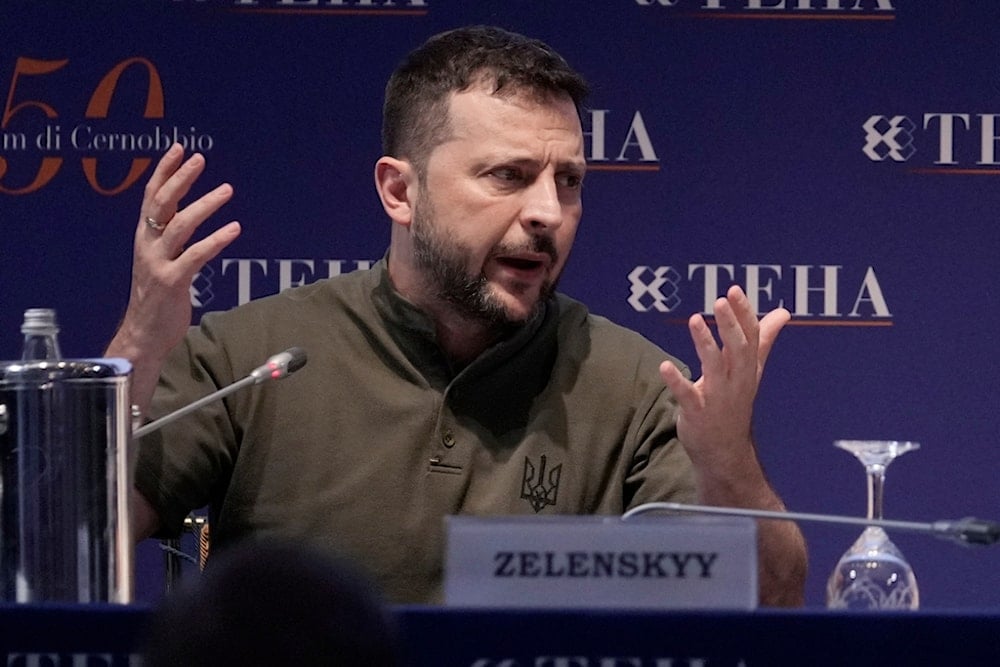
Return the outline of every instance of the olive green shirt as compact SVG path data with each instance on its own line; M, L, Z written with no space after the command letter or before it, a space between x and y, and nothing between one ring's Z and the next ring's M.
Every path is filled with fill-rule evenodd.
M285 291L223 313L207 313L170 357L155 397L152 416L163 415L246 376L270 356L295 345L307 350L308 365L288 378L242 389L139 440L136 486L159 512L166 534L177 532L189 511L209 505L213 551L249 536L304 539L346 555L368 569L391 602L440 601L445 515L618 514L635 505L654 500L694 501L695 493L690 461L675 436L675 405L657 370L667 354L639 335L592 314L580 303L560 294L548 302L537 317L456 373L437 346L432 322L391 288L384 260L375 267Z

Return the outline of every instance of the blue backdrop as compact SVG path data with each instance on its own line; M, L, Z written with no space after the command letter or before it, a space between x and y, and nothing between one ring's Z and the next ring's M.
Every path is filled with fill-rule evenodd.
M599 0L571 4L554 0L148 0L140 4L5 1L0 8L0 214L0 359L19 355L21 313L30 306L57 308L66 356L97 356L110 338L127 301L132 234L150 166L176 135L209 159L201 190L229 180L237 193L216 222L240 219L245 233L192 284L195 316L362 265L383 255L390 227L377 202L370 173L378 156L382 86L399 58L434 32L469 23L493 23L551 42L592 81L584 220L562 287L598 312L635 329L692 364L697 363L683 322L733 282L745 286L761 312L782 304L795 314L772 355L758 402L756 433L767 471L791 510L862 515L865 508L864 478L858 461L831 445L838 438L913 439L923 444L889 468L886 511L889 518L917 520L1000 515L996 331L1000 326L993 265L1000 243L994 215L1000 203L1000 67L995 40L1000 4L987 0ZM925 537L893 536L916 569L924 608L998 607L1000 551L965 549ZM857 530L806 525L811 564L807 603L822 606L826 576ZM148 543L140 551L138 597L154 601L162 592L159 549Z

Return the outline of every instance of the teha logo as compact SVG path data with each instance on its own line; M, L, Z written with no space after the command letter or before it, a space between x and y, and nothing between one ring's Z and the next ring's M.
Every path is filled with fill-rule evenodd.
M606 171L659 171L659 159L642 113L638 110L627 112L614 112L610 109L589 109L585 119L589 121L589 126L583 130L587 143L587 161L589 170Z
M541 455L537 466L529 457L525 457L520 498L527 500L536 513L540 512L544 507L556 504L562 468L561 464L553 467L547 471L547 455Z
M888 158L898 162L903 162L909 159L917 150L913 146L913 131L915 127L914 123L906 116L894 116L890 118L883 116L872 116L862 125L866 133L863 151L872 161L882 161Z
M205 265L201 271L194 276L190 288L190 301L193 308L205 308L213 301L215 296L212 290L212 278L214 271L209 265Z
M364 15L425 16L428 11L428 0L217 0L222 4L237 11L263 13L349 15ZM200 4L207 0L193 0Z
M356 270L369 270L375 261L367 259L319 259L225 258L220 260L218 271L207 264L195 277L190 287L191 305L195 308L205 308L211 304L214 310L221 310L244 304L254 299L277 293L289 288L303 285Z
M635 0L637 5L647 7L680 8L682 15L700 18L733 19L790 19L891 20L895 11L893 0Z
M681 276L672 266L662 266L654 268L646 266L637 266L628 276L631 286L628 302L637 312L647 312L651 309L661 312L671 312L680 304L679 287Z
M739 282L755 312L760 313L779 307L786 307L793 315L792 324L839 326L892 326L892 315L874 267L870 266L858 269L837 265L808 265L746 264L705 264L688 264L684 273L671 266L637 266L628 274L629 290L628 303L636 312L677 313L685 302L690 304L683 315L696 311L711 318L715 301L729 283Z
M872 115L861 124L864 135L861 151L871 162L908 163L908 170L912 173L939 174L1000 174L1000 162L997 158L998 124L999 113L985 113L930 112L923 114L919 123L904 115ZM924 146L922 152L933 164L915 164L913 159L918 153L918 144Z

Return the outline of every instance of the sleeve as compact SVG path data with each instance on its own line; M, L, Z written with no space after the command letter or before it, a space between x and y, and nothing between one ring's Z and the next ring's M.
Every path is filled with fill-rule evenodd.
M625 480L624 497L625 510L650 502L666 502L695 503L697 496L692 464L676 433L677 404L670 392L662 383L657 387L649 390L649 395L640 401L636 415L637 425L633 436L635 444L629 470ZM681 368L686 377L690 377L690 371L675 359L669 358Z
M180 534L185 517L193 510L208 504L222 493L230 475L237 447L235 431L223 399L212 403L144 437L136 443L135 486L157 511L162 527L155 537L171 537ZM228 353L213 327L214 314L207 314L199 327L191 329L185 339L170 355L163 369L149 415L155 419L191 403L235 381Z

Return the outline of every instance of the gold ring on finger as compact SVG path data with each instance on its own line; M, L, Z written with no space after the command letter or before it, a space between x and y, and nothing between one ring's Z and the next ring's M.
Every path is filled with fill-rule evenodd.
M152 229L157 232L161 232L166 228L166 223L162 223L150 216L145 216L145 223Z

